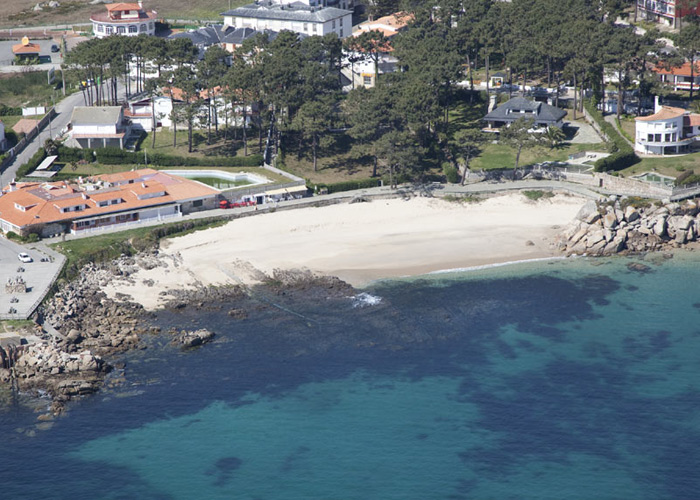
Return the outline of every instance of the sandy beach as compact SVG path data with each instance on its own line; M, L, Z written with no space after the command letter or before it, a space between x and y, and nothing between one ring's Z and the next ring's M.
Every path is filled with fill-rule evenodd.
M118 292L127 294L148 309L158 308L164 299L159 292L171 289L186 289L201 285L253 284L276 269L300 269L338 277L359 288L377 279L429 273L434 271L548 257L560 254L551 246L559 231L572 220L585 201L581 198L563 194L533 202L518 192L488 198L477 203L457 203L434 198L393 199L274 212L234 220L226 225L167 240L161 244L161 253L168 265L149 270L142 270L132 277L136 283L115 281L104 290L112 297Z

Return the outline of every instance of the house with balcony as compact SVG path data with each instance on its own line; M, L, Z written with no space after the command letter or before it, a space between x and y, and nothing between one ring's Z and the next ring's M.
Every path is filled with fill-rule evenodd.
M156 11L148 11L144 9L142 0L137 3L112 3L106 5L106 11L99 13L93 14L90 19L92 23L94 36L98 38L102 38L112 35L128 36L149 35L155 35Z
M74 147L87 148L114 147L124 148L125 138L130 130L129 124L124 118L124 112L122 106L110 106L96 107L76 106L73 111L69 125L70 132L69 139L69 144Z
M690 15L697 15L700 1L693 1L687 5L683 5L684 2L677 0L636 0L637 15L644 20L661 23L674 28L680 27L680 19L685 16Z
M312 5L301 2L285 3L273 2L269 0L259 0L258 2L223 12L224 25L236 28L252 28L259 31L269 30L278 32L286 30L309 36L323 36L330 33L335 33L341 39L351 35L352 29L352 11L331 7Z
M691 113L687 110L680 108L668 106L657 106L656 112L648 116L635 118L635 150L640 153L645 154L660 155L688 153L692 151L696 138L700 133L700 114Z
M686 62L680 66L672 67L661 64L654 68L654 72L658 75L662 83L676 91L684 90L688 91L692 87L694 91L700 89L700 62L696 62L691 75L691 67L690 62Z
M0 191L0 230L5 233L12 232L24 236L31 234L47 237L67 233L78 234L90 232L109 226L130 225L149 220L163 220L180 217L184 214L218 207L219 190L185 178L151 169L143 169L133 171L82 178L72 181L11 183Z
M497 107L484 116L483 120L487 122L488 126L484 131L491 132L498 132L502 126L507 126L521 118L532 119L534 128L543 130L551 126L556 127L561 129L564 125L563 121L567 114L565 110L556 107L543 102L534 101L521 97L514 97L505 103Z

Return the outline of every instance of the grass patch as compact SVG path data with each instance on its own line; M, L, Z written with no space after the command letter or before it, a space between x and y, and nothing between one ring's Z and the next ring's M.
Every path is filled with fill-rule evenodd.
M163 129L156 132L155 149L152 145L153 141L152 132L147 133L145 137L141 140L137 151L154 152L171 155L197 157L220 156L243 156L244 150L242 140L232 140L233 130L229 130L226 141L221 127L218 136L213 128L211 144L207 144L207 129L193 131L193 153L188 153L188 133L186 129L178 129L176 136L176 144L172 145L175 134L172 130ZM248 154L258 153L257 131L248 131L255 136L249 137L248 148ZM237 136L240 137L240 131Z
M688 170L692 170L700 164L700 152L686 155L670 157L646 157L641 159L641 161L632 167L620 171L620 175L628 176L641 173L648 171L653 171L659 174L666 175L677 178L679 169Z
M453 203L465 204L472 203L476 203L482 201L482 199L475 195L455 195L450 194L441 198L445 201Z
M60 275L60 281L69 281L78 276L82 267L90 262L99 263L118 258L121 254L130 255L155 247L163 238L188 234L198 230L219 226L225 224L225 220L209 218L189 221L179 222L153 227L138 228L52 244L51 247L60 252L66 256L66 263Z
M526 190L521 193L528 199L533 201L537 201L541 199L546 199L554 197L554 193L550 191L534 190Z
M571 154L583 151L600 149L600 144L577 144L565 143L560 146L552 149L546 148L536 148L522 151L520 159L520 166L522 167L546 161L566 161ZM471 169L479 169L488 170L514 167L516 153L513 148L500 144L488 143L484 147L480 156L471 161Z
M5 332L14 332L18 330L22 330L33 329L35 325L35 322L31 320L0 320L0 331Z
M27 71L29 72L9 73L0 76L0 102L9 107L51 105L52 99L52 95L56 95L56 101L63 97L60 90L55 90L54 85L47 85L47 73L44 71ZM56 71L56 81L61 82L60 71Z

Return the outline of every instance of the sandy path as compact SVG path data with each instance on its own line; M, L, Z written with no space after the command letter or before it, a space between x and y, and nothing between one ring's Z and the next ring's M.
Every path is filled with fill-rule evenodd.
M191 287L197 284L253 283L260 279L260 272L269 274L275 269L308 269L318 273L334 275L356 286L362 286L375 279L428 273L432 271L546 257L558 254L551 245L560 228L570 222L584 202L581 198L564 195L533 202L518 193L511 193L464 205L438 199L418 198L407 201L396 199L283 211L235 220L226 225L167 240L162 246L162 253L172 258L169 267L140 271L135 277L137 285L115 281L105 290L112 296L117 292L128 294L149 309L158 307L162 290ZM143 280L153 280L153 286L143 286Z

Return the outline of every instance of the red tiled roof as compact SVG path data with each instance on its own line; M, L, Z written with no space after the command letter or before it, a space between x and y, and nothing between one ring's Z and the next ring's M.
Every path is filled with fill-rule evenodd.
M666 106L662 106L660 110L652 115L642 117L638 117L634 120L641 121L650 121L665 120L682 116L688 112L685 109L681 108Z
M689 62L684 62L681 66L673 67L666 67L661 64L657 65L654 71L659 74L681 76L690 76L691 71L691 67ZM694 72L694 76L700 76L700 62L696 62Z
M135 11L143 10L141 5L137 3L116 3L114 4L108 4L106 7L109 12L120 11L128 11L137 10Z
M691 114L689 115L684 117L684 126L700 126L700 114Z
M40 50L39 44L33 43L23 44L22 43L13 45L12 49L13 53L18 55L21 54L39 54Z
M82 191L77 184L75 190L63 182L45 183L19 183L14 191L5 190L0 199L0 218L16 226L22 227L52 222L69 221L78 218L109 214L203 197L216 195L219 191L206 185L183 178L150 169L144 169L135 171L94 177L92 180L99 180L107 182L122 182L122 184L95 191ZM100 201L106 199L122 199L122 203L100 207L93 200ZM62 213L60 208L86 204L83 210ZM139 194L154 193L164 192L164 195L151 198L139 199ZM25 208L24 211L17 208L15 204ZM140 184L146 183L146 189ZM135 182L128 183L129 179Z

